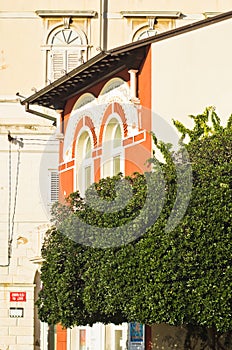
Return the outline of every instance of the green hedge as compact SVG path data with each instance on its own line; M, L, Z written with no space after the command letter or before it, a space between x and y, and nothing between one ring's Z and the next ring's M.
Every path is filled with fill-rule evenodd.
M135 174L125 178L120 174L114 177L103 179L89 188L86 194L87 202L76 192L69 197L66 206L58 204L53 208L53 218L56 226L48 231L42 250L44 261L41 273L43 286L37 302L40 319L51 324L60 322L66 327L91 324L95 322L116 323L135 321L147 324L164 322L173 325L181 325L188 324L214 328L221 332L232 331L232 317L231 313L232 297L232 245L231 241L232 195L232 164L232 134L230 117L227 127L222 127L214 109L208 108L201 115L194 117L195 126L191 131L176 121L175 125L185 138L187 134L190 139L189 143L183 146L188 155L182 166L183 185L177 177L176 166L173 161L175 154L171 151L169 146L157 141L153 135L156 146L163 152L166 162L160 163L154 157L150 161L153 165L153 172L145 174ZM186 164L192 168L192 189L190 202L182 219L172 230L167 230L167 221L173 208L178 191L185 186L186 169ZM120 199L120 193L127 188L128 197L124 206ZM99 229L109 229L109 236L99 234ZM89 231L82 225L83 221L92 227ZM161 201L159 195L163 190L164 194ZM111 211L112 202L117 210ZM115 243L114 231L119 241ZM177 212L182 210L180 202ZM157 216L157 220L153 220L152 214ZM180 197L184 200L185 190Z

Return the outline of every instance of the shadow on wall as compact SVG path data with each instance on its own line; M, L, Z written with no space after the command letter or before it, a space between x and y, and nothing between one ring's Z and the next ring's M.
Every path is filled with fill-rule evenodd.
M40 334L41 330L40 329L40 322L38 316L38 311L36 305L34 308L34 340L35 350L39 350L40 348ZM35 286L34 293L34 302L36 302L38 298L38 294L40 290L41 286L40 273L37 271L35 275L34 282Z
M176 327L165 324L155 324L151 326L151 337L152 343L151 350L212 350L219 349L232 350L232 332L225 333L221 334L212 333L214 330L189 325ZM215 342L216 338L218 340Z

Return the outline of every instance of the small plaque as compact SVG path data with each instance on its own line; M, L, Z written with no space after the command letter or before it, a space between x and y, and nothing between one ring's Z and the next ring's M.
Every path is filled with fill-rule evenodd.
M10 301L13 302L26 302L26 292L10 292Z
M25 309L21 308L10 307L9 312L9 316L13 318L20 318L24 317L24 310Z

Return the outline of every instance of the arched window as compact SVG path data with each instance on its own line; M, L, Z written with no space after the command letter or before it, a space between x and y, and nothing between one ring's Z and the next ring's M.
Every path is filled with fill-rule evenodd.
M135 33L133 37L133 41L135 41L145 39L151 36L157 35L159 33L157 29L155 27L143 26L142 27L138 29Z
M76 146L76 189L77 191L78 189L83 196L86 190L93 182L93 170L92 147L92 143L91 138L88 132L89 131L83 131L79 137Z
M84 188L85 190L91 185L92 181L92 171L91 162L92 164L91 155L91 145L90 136L88 136L85 141L84 150L83 160L84 174Z
M147 19L147 25L143 25L146 23L144 23L137 27L135 32L134 33L132 40L133 41L141 40L158 34L171 29L174 28L174 20L170 18L163 18L155 19L155 17L152 17Z
M87 44L86 39L84 33L78 32L73 28L70 27L66 28L64 27L52 32L49 38L49 49L47 53L48 57L48 80L53 81L59 78L63 75L67 73L81 64L87 59Z
M121 164L121 156L122 138L121 129L119 125L120 124L116 125L113 131L113 175L115 175L119 173L122 169Z
M102 173L103 177L112 176L117 174L120 172L124 172L124 166L122 140L122 132L121 127L119 122L117 118L112 118L107 125L105 131L103 138L103 146L102 169Z

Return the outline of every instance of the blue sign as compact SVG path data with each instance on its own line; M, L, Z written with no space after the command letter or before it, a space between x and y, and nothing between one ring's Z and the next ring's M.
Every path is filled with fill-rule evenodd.
M143 324L136 322L131 322L133 323L129 323L129 350L144 350L145 348L145 328Z

